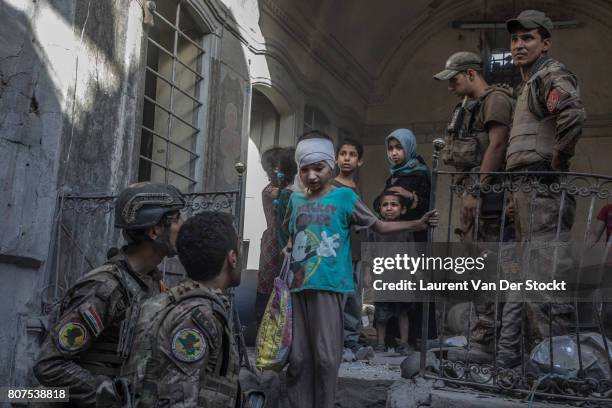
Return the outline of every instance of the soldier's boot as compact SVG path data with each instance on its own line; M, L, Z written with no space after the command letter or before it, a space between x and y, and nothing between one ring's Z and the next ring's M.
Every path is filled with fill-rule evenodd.
M449 349L447 355L447 359L454 362L466 362L478 364L489 364L493 362L493 356L492 352L488 350L483 348L477 343L469 348L464 348L464 347Z
M504 352L498 352L496 358L496 363L499 368L508 369L513 368L521 364L521 357L520 353L516 352L502 351Z
M520 353L522 330L521 326L523 306L522 302L505 302L502 307L501 327L499 341L498 339L497 365L501 368L513 368L521 363L521 357Z
M475 302L473 306L476 317L470 329L470 348L464 348L450 349L448 353L448 359L452 361L467 361L479 364L487 364L493 362L493 349L494 323L493 319L494 311L494 305L490 302Z

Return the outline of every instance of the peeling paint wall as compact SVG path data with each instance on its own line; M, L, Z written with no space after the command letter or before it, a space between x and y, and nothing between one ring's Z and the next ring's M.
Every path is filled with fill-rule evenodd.
M72 247L64 247L62 274L55 274L56 204L59 190L73 194L96 193L113 194L133 178L135 166L134 152L139 116L143 25L141 6L130 0L66 1L36 1L0 0L0 170L2 185L0 204L4 226L0 239L0 280L11 283L0 287L0 312L4 318L1 324L0 378L6 383L24 384L30 377L30 366L35 355L49 305L45 302L61 292L88 268L74 256ZM92 248L100 252L100 237L112 236L115 232L106 219L80 221L65 215L62 220L75 239L86 251Z

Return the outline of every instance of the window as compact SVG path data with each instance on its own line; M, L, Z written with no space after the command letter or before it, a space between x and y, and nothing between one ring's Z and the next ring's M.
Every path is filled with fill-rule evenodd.
M521 81L520 71L513 65L511 53L509 48L510 40L510 36L503 26L503 29L494 29L485 31L485 39L483 56L484 66L484 74L485 78L489 84L505 83L515 88Z
M521 80L518 70L514 67L510 50L504 49L494 49L485 64L485 77L490 84L501 83L505 83L513 87L519 84Z
M303 131L306 132L313 130L318 130L327 133L329 132L330 122L326 115L318 109L311 106L307 105L304 111L304 126Z
M199 126L199 116L203 104L201 98L204 77L202 68L205 51L202 46L205 33L195 22L185 1L164 1L157 3L157 9L154 13L155 23L148 31L146 72L138 181L155 181L173 184L184 192L194 191L199 178L195 173L201 159L199 146L202 138L202 132Z

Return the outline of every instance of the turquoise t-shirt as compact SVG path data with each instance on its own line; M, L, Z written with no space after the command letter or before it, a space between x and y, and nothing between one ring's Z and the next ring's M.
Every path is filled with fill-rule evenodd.
M376 221L375 217L350 188L338 188L334 187L324 196L312 199L300 192L295 192L290 196L288 230L293 239L291 266L293 277L290 291L295 292L303 290L324 290L344 293L353 292L353 281L350 240L350 224L369 227Z

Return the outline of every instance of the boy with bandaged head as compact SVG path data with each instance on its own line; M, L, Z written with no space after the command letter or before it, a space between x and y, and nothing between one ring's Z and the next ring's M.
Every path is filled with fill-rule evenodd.
M284 224L291 238L285 250L291 253L291 268L294 276L290 285L293 305L293 342L290 353L287 375L287 386L290 403L293 408L331 408L334 404L338 373L343 351L343 306L345 294L353 292L353 284L349 232L351 225L374 229L378 234L423 230L438 223L438 214L436 210L426 213L420 220L395 222L390 223L379 220L358 198L350 188L335 187L332 183L335 160L335 151L331 138L320 131L311 131L299 138L295 154L300 180L304 188L304 192L294 192L291 196Z

